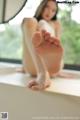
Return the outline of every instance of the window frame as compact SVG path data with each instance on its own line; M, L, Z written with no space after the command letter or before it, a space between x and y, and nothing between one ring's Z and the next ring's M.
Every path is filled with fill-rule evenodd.
M4 62L9 63L13 63L16 64L14 63L18 64L22 64L22 60L18 59L12 59L4 58L0 58L0 62L2 62L6 63ZM80 71L80 65L72 64L64 64L64 68L63 69L73 70Z

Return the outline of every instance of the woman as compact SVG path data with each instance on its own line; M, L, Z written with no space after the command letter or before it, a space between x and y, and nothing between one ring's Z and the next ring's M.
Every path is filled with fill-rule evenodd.
M32 50L30 50L32 55L34 55L34 64L36 65L37 73L34 73L38 76L36 80L33 80L29 82L28 87L35 90L41 90L46 88L51 85L50 77L53 76L57 75L61 69L62 65L60 64L62 63L63 49L61 45L60 40L61 30L60 23L57 19L58 8L57 3L55 0L43 0L39 6L34 17L35 18L31 18L27 19L27 23L26 27L28 28L27 37L28 40L32 40L33 45L32 48L31 46Z

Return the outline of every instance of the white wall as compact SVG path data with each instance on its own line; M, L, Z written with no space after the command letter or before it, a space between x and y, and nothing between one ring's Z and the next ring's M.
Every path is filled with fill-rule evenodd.
M58 120L65 120L62 118L67 117L67 120L71 118L73 119L71 120L75 120L76 117L80 117L80 97L76 97L64 95L62 95L54 93L42 92L38 92L32 91L28 89L23 87L19 87L10 85L0 84L0 112L8 112L9 116L9 120L56 120L56 117L60 117L59 118ZM80 118L79 119L76 119L79 120ZM45 118L47 119L44 119ZM54 119L51 119L52 118Z

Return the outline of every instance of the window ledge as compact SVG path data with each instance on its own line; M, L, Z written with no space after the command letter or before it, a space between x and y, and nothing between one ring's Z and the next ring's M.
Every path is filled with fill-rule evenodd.
M51 78L52 82L51 86L45 90L45 92L54 93L68 95L79 97L80 97L80 72L78 71L66 70L62 70L66 73L70 73L74 75L76 77L72 78L63 78L61 77ZM7 84L17 86L24 87L28 84L26 83L31 79L35 79L31 77L30 76L29 74L25 74L18 72L16 72L16 69L21 67L20 65L5 63L0 63L0 83L5 84Z

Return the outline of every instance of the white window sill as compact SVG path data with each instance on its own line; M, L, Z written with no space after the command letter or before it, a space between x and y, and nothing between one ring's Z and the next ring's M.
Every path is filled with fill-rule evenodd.
M45 92L55 93L60 94L69 95L73 96L80 97L80 72L78 71L64 70L66 72L73 73L77 76L78 74L78 77L73 78L75 79L71 78L70 79L68 78L61 78L59 77L50 79L52 80L52 83L50 87L45 90ZM25 74L18 72L16 72L16 69L21 67L20 65L5 63L0 63L0 83L5 84L7 84L17 86L24 87L26 86L28 81L31 79L34 79L30 77L29 74Z

